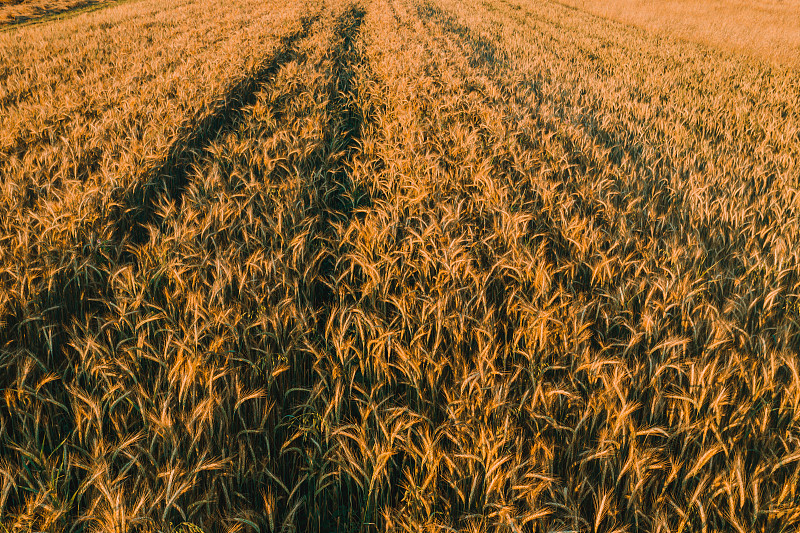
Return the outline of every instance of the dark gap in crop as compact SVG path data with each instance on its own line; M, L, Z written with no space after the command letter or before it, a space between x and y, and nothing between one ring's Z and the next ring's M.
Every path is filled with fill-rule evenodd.
M329 118L325 133L326 157L309 183L314 190L312 211L319 213L311 237L321 257L316 274L304 288L305 301L300 304L308 307L312 320L309 340L320 353L330 353L334 348L326 336L326 328L342 298L337 282L337 258L340 254L340 232L359 214L359 210L372 204L369 192L354 182L352 171L354 160L358 153L362 133L366 122L357 80L360 68L365 67L365 60L360 49L359 36L367 10L359 3L352 3L337 20L334 32L338 39L331 52L332 66L328 88L330 96L328 107ZM314 474L304 476L302 468L295 468L287 486L299 486L297 494L308 494L307 501L298 512L296 524L305 524L308 530L326 532L344 532L364 530L375 511L373 502L366 501L367 496L355 480L344 474L326 491L317 494ZM312 418L319 412L313 393L314 371L309 371L299 379L307 393L296 395L293 407L288 406L297 419ZM299 465L306 461L309 469L319 468L320 457L302 456L296 451L284 459Z
M358 104L359 100L358 89L354 82L357 75L355 66L364 61L355 45L366 12L361 6L353 5L338 20L335 33L343 38L333 52L332 93L329 110L331 117L325 142L330 148L329 160L319 178L320 182L318 189L321 214L318 230L321 246L332 247L333 225L347 223L354 215L355 209L369 202L368 195L353 184L351 176L352 161L358 147L365 118ZM324 327L329 315L330 307L336 303L337 296L334 275L336 250L332 249L329 258L322 262L318 279L310 288L314 307L325 311L318 322L318 334L324 334Z
M115 242L142 245L148 240L150 232L148 226L161 223L157 210L158 200L165 194L180 206L183 194L189 182L189 175L197 154L202 152L207 144L227 132L239 122L248 107L255 103L260 88L274 76L280 68L296 57L296 43L309 35L311 26L320 16L315 15L302 18L301 29L281 39L279 50L275 55L264 62L256 72L230 87L223 98L225 104L209 115L199 119L193 119L176 142L167 150L168 155L139 183L135 185L123 202L123 206L117 214L113 232Z

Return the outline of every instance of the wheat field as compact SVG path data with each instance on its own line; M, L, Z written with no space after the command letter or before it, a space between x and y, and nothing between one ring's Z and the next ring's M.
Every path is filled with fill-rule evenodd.
M800 529L800 74L795 67L648 32L546 0L177 0L133 0L0 34L0 532L511 532L792 532Z

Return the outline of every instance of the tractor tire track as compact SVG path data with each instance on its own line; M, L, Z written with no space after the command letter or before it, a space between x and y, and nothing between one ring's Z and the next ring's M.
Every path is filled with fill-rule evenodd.
M280 47L274 56L263 61L253 74L232 85L221 99L223 103L208 115L190 120L177 140L167 151L168 155L146 173L146 177L127 194L114 225L115 241L142 245L149 237L148 225L158 225L161 221L157 213L157 201L165 193L180 205L183 193L189 182L189 173L199 154L203 152L207 144L230 130L241 118L247 108L255 103L259 91L278 71L281 67L297 57L296 44L310 35L311 27L319 18L319 13L302 18L300 29L282 38Z
M299 305L310 318L305 332L306 346L301 349L302 359L296 360L295 378L292 397L286 397L284 407L290 421L311 420L319 411L321 399L315 393L320 380L313 362L314 354L323 354L333 349L326 332L342 299L337 287L337 263L344 233L356 215L356 209L370 204L370 198L355 185L352 177L354 162L360 153L361 138L369 119L362 110L358 83L364 69L369 70L360 48L361 30L367 10L358 1L349 4L336 20L334 32L337 38L329 53L331 60L328 74L328 119L325 129L325 152L308 184L308 217L314 217L309 243L312 277L300 281ZM313 531L336 530L363 517L363 499L354 484L340 479L324 492L317 484L313 472L329 461L328 444L318 448L322 439L314 427L304 428L301 438L305 442L315 442L319 454L308 455L305 447L292 444L299 434L290 431L288 425L282 439L281 463L292 466L286 484L292 492L286 504L287 510L299 506L294 519L298 528Z

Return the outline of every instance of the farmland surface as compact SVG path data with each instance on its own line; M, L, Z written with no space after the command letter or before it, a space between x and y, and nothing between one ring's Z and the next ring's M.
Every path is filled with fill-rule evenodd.
M93 12L0 33L0 531L326 532L391 531L605 532L798 531L800 525L800 74L796 69L649 33L544 0L180 0L133 0Z

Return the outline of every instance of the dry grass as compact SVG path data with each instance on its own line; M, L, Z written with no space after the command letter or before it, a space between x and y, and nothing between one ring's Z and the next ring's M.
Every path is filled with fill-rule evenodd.
M800 3L796 0L761 0L757 1L729 0L561 0L562 3L597 15L637 26L669 36L675 36L725 49L731 49L775 61L799 65L800 51Z
M303 4L191 0L181 4L138 2L0 37L2 88L0 242L0 522L8 531L238 531L281 532L430 531L579 532L796 531L800 526L800 254L794 245L800 238L798 73L648 34L552 4L509 0L340 0Z

